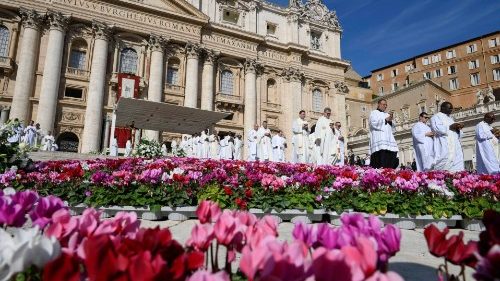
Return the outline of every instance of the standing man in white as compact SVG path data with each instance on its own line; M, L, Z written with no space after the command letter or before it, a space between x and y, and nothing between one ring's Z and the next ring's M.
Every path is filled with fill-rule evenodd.
M341 123L337 121L335 124L335 135L337 136L338 142L339 158L336 163L336 165L343 166L345 165L345 149L344 144L345 146L344 138L341 131Z
M395 126L393 119L393 115L385 112L387 109L387 101L381 98L378 102L377 109L372 111L369 118L370 130L370 166L374 168L397 168L399 163L397 157L398 147L393 134Z
M335 130L333 121L330 121L330 130L327 131L326 136L324 140L325 143L324 148L323 159L322 164L333 165L337 162L339 156L338 151L338 138L336 134L335 135Z
M269 129L267 127L267 121L263 121L262 124L257 133L258 137L258 142L259 144L257 152L257 156L260 161L272 161L273 159L272 147L271 142L271 133Z
M55 139L53 135L52 137L51 131L48 131L48 134L44 136L43 140L42 141L43 144L42 149L44 151L55 151L57 147L56 143L55 145Z
M126 143L125 151L124 156L126 157L130 157L132 154L132 143L130 138L129 138Z
M209 136L209 158L214 159L219 159L220 157L220 149L219 140L217 134L218 133L214 130L213 129L211 133Z
M115 137L111 140L110 151L110 156L118 156L118 145L117 138ZM49 134L50 136L50 131Z
M259 125L258 124L254 124L254 128L248 132L247 140L248 142L248 160L251 161L255 161L257 160L258 140L258 135L257 130L259 129Z
M476 148L477 168L477 172L481 174L495 174L500 173L499 160L499 143L498 139L500 136L500 130L490 127L495 122L496 118L492 112L485 114L484 119L476 127L475 133L476 135Z
M35 145L37 136L37 130L34 124L34 121L30 121L29 125L24 129L24 141L29 147L33 147Z
M305 119L306 114L304 110L299 111L299 117L294 121L292 129L293 133L292 140L293 151L292 152L292 163L307 163L308 150L308 146L309 126Z
M329 131L331 131L330 123L331 123L330 117L331 115L331 110L328 106L324 110L323 114L318 120L316 124L315 131L316 140L320 140L319 142L315 142L319 146L319 150L320 156L324 159L316 159L316 163L319 164L324 164L323 161L326 157L325 155L326 137Z
M243 144L240 134L235 137L234 144L235 148L234 156L234 160L241 160L241 155Z
M281 131L279 130L272 138L273 158L274 162L284 162L285 160L285 154L284 152L286 144L286 140L283 135Z
M429 118L428 113L422 112L419 116L419 121L414 125L412 129L413 145L415 152L417 171L427 171L432 169L434 159L433 146L433 138L434 134L429 126L427 125Z
M464 127L463 124L457 123L449 116L453 110L453 105L449 102L443 102L440 108L440 112L434 115L431 119L431 128L435 135L434 138L434 145L435 163L434 170L444 170L454 172L463 171L464 169L463 153L460 141L461 135L460 130Z

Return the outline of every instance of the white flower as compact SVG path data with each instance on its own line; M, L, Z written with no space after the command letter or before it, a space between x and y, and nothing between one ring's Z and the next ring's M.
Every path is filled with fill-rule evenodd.
M59 243L55 237L48 238L42 234L37 225L36 227L27 229L15 228L9 230L8 232L0 228L0 280L8 280L16 273L23 272L32 265L42 268L45 264L59 256L61 252L61 248Z
M4 189L3 188L3 192L4 196L10 196L16 194L16 190L14 188L8 187Z

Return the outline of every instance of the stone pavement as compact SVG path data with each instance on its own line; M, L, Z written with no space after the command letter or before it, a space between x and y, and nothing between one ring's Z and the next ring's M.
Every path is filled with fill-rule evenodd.
M406 281L425 281L438 280L436 270L439 265L443 260L435 257L430 254L427 249L427 245L423 233L423 229L418 229L414 230L401 230L402 236L401 250L396 256L391 259L390 270L398 272ZM183 222L173 221L141 221L141 227L168 227L171 231L175 239L181 243L185 243L189 236L192 228L197 222L197 220L188 220ZM284 240L291 240L292 236L293 224L288 222L280 223L278 229L280 238ZM465 240L478 240L479 232L463 231ZM467 280L473 280L471 270L467 270ZM453 229L450 232L455 235L459 230Z

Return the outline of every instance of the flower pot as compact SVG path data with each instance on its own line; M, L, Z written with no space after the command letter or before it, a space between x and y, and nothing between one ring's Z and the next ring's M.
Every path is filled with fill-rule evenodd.
M421 216L416 216L415 223L416 221L416 227L419 228L424 228L428 226L428 225L432 223L436 225L439 229L443 229L447 227L455 227L458 221L462 219L463 218L459 215L455 215L449 218L442 218L436 219L431 215L419 215Z
M460 222L462 228L471 231L483 231L486 229L484 225L481 220L465 218Z
M159 212L143 212L141 218L143 219L141 220L146 220L153 221L162 220L164 217L161 211Z
M281 211L283 212L278 212L273 209L270 214L273 215L280 217L282 221L290 221L294 223L297 222L302 221L310 223L310 221L305 210L292 209L288 209ZM302 218L298 218L294 220L292 220L296 217L304 217Z
M330 217L330 222L332 225L339 226L341 225L340 216L337 212L333 211L328 212L328 213Z
M178 221L184 221L189 219L190 218L196 218L196 212L197 206L187 206L183 207L176 207L172 208L172 212L168 214L168 218L169 220Z

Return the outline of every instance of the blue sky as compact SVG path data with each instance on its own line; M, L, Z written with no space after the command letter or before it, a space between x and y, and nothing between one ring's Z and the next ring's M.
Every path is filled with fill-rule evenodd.
M363 76L368 75L370 71L431 50L436 49L488 33L500 30L500 0L322 0L331 9L336 10L344 30L342 42L342 57L351 61L354 68ZM267 0L275 3L286 6L289 0Z

